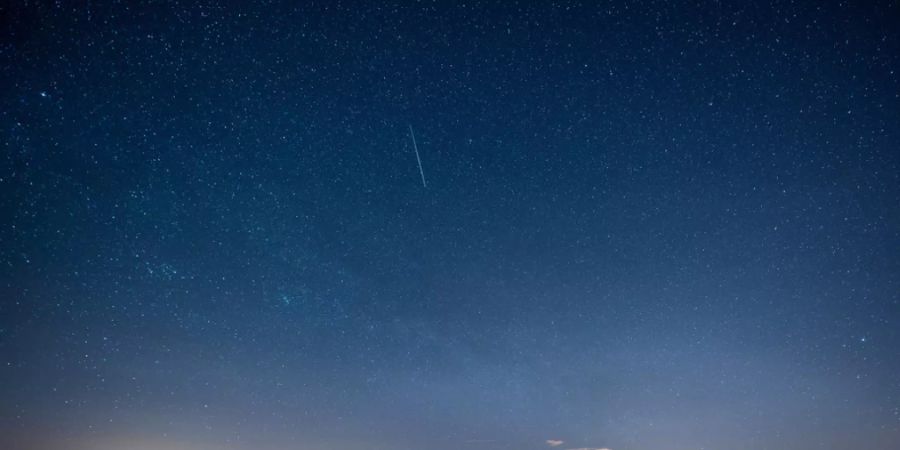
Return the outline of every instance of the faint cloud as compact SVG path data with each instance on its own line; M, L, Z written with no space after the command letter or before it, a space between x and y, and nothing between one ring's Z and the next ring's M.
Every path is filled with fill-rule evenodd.
M561 440L557 440L549 439L544 442L551 447L556 447L561 446L565 442Z
M595 448L581 447L583 448L578 448L566 449L569 450L611 450L608 448Z

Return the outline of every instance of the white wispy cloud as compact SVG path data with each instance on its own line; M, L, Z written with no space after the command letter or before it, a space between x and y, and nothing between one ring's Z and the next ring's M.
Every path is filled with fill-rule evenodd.
M560 440L549 439L544 442L551 447L556 447L560 446L564 444L564 441Z

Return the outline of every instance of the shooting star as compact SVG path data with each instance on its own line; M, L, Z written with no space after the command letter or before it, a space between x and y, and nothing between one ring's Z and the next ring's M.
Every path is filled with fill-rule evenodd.
M423 185L423 187L427 188L427 184L425 178L423 169L422 164L418 150L412 126L410 123L409 128L410 134L412 141L415 153L417 159L418 167Z

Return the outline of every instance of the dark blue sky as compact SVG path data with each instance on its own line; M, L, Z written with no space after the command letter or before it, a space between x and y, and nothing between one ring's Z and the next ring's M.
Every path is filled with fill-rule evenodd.
M0 7L0 445L12 449L138 450L258 449L489 450L493 449L730 450L894 449L900 446L900 17L899 2L334 2L93 2L18 2ZM427 186L423 188L408 127L414 128Z

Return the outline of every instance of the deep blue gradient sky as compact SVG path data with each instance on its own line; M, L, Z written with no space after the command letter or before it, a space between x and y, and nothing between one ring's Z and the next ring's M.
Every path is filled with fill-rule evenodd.
M14 449L262 450L291 449L489 450L588 449L637 450L900 449L900 21L899 2L411 2L186 2L92 0L4 4L0 14L0 447ZM422 186L408 127L414 128L428 187Z

